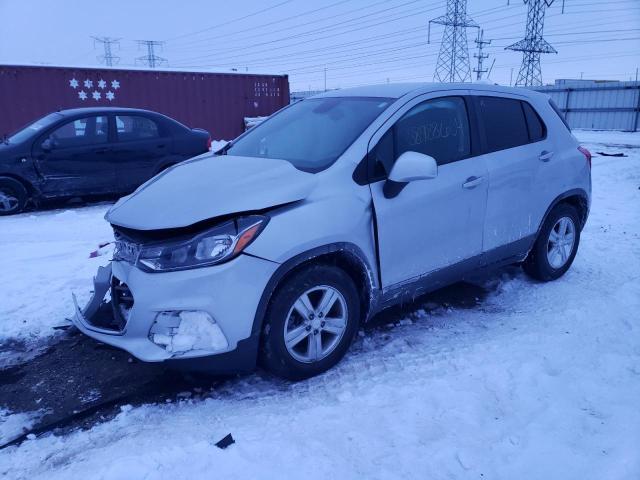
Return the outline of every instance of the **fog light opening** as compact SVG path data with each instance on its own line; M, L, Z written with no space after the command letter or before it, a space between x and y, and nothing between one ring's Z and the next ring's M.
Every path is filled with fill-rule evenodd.
M221 328L207 312L201 311L166 311L158 314L154 323L149 332L149 340L173 354L182 354L187 352L199 350L206 351L218 351L228 348L228 342Z

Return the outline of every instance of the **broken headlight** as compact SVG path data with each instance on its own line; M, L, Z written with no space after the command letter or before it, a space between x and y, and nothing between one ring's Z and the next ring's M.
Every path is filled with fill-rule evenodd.
M171 271L189 269L214 265L230 260L238 255L256 238L266 225L268 218L263 216L253 215L229 221L197 235L191 239L167 243L143 246L138 257L137 264L143 270L151 272Z

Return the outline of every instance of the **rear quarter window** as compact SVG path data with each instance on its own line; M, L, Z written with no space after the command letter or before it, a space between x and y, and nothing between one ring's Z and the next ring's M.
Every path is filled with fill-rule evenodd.
M552 108L561 120L569 132L571 129L563 113L552 99L551 100L550 98L549 103Z
M533 107L527 102L522 101L522 106L524 111L529 133L529 138L531 142L535 142L544 139L546 136L546 127L544 123Z

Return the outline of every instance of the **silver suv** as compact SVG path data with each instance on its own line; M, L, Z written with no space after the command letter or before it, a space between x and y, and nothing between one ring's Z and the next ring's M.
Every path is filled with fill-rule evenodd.
M114 229L116 245L113 261L96 274L94 298L74 315L74 324L90 337L126 350L144 362L168 361L183 367L230 373L251 370L258 362L280 376L297 379L313 376L335 365L345 354L359 326L382 309L459 280L471 272L519 263L534 278L544 282L562 276L574 260L591 201L590 153L580 146L547 96L532 91L477 84L406 84L367 87L330 92L290 105L214 154L205 154L168 169L113 205L106 217Z

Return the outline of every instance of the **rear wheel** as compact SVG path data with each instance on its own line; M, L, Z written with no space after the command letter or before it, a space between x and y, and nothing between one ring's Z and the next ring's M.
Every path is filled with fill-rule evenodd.
M19 182L10 178L2 178L0 181L0 215L9 215L19 213L24 209L28 196L25 187Z
M523 265L525 272L537 280L544 281L554 280L562 276L570 267L576 255L580 239L580 222L578 212L573 206L566 204L560 204L552 210L545 221L534 246Z
M294 380L304 379L321 373L338 363L347 351L359 324L360 316L360 303L357 290L351 278L342 269L330 266L316 265L301 270L286 280L275 292L266 315L262 339L261 362L267 369L279 376Z

